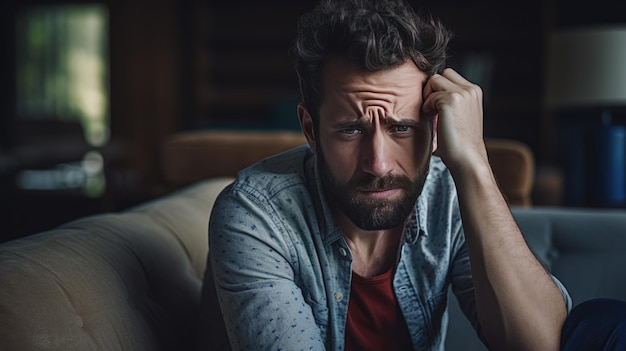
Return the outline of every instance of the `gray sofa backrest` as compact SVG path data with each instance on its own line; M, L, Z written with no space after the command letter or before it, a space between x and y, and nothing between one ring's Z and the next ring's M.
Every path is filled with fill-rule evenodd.
M606 297L626 300L626 210L563 208L514 208L513 213L529 245L548 270L566 286L573 300L574 305L591 298ZM453 295L449 293L449 325L446 346L446 351L475 351L487 349L479 342L473 329L463 315Z
M610 297L626 300L626 211L620 210L536 208L515 210L514 214L530 246L547 267L568 289L575 304L595 297Z

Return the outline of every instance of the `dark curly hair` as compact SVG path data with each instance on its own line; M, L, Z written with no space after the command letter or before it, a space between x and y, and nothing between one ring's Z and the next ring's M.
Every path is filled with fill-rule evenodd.
M322 81L322 70L330 57L341 57L346 59L357 68L368 71L378 71L397 67L409 60L413 61L419 69L429 76L444 70L447 57L447 47L451 34L441 23L430 16L421 17L403 0L321 0L317 7L300 19L296 38L291 50L299 80L302 99L317 127L319 108L323 100Z

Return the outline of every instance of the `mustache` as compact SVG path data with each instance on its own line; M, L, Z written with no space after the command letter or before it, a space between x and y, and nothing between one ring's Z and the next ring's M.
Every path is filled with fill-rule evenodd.
M390 175L383 177L379 177L368 175L362 178L351 182L350 186L359 190L364 191L374 191L387 189L394 188L400 188L407 189L412 187L413 183L409 178L402 176L396 176Z

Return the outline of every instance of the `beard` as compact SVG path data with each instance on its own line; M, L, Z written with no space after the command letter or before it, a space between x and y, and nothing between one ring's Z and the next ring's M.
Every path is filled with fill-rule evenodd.
M405 176L392 176L378 177L368 174L361 178L342 182L333 176L325 160L321 147L317 147L317 163L323 187L330 204L343 213L356 226L366 231L385 230L395 228L404 223L414 207L423 187L429 171L429 162L416 178L412 180ZM372 199L365 196L363 192L389 189L396 188L401 189L401 196L390 199Z

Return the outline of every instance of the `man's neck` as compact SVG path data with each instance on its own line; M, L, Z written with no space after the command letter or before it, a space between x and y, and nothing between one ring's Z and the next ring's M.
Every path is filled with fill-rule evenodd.
M353 257L352 268L353 272L363 277L373 277L384 273L393 268L397 261L398 250L402 237L403 227L401 226L388 230L372 231L368 231L358 228L350 221L345 217L340 220L338 224L349 247Z

